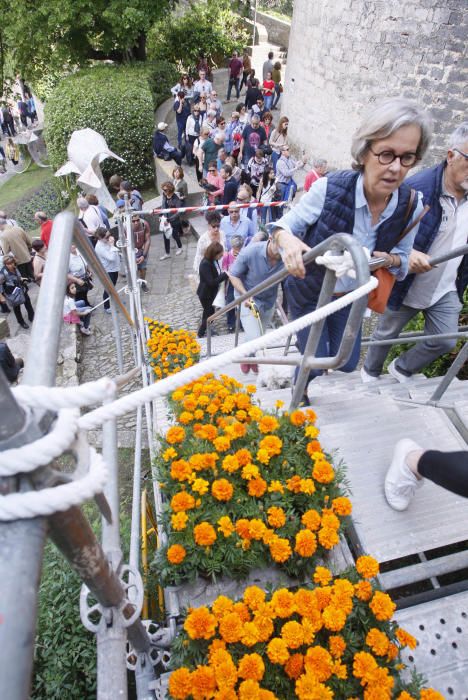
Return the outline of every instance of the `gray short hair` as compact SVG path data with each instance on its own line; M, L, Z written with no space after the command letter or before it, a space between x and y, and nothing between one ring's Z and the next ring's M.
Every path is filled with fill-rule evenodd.
M77 200L77 205L80 210L85 209L86 209L89 207L89 203L85 198L80 196Z
M456 128L450 136L448 140L448 149L451 150L462 147L464 143L468 141L468 122L463 122Z
M362 123L353 136L351 151L354 161L352 165L353 169L359 170L363 169L362 161L371 144L375 140L387 138L404 126L415 125L421 128L421 137L416 151L419 160L423 157L429 145L432 134L432 119L428 112L415 103L405 98L399 97L397 98L389 98L378 103L367 113Z
M238 235L235 235L231 237L231 248L242 248L244 243L244 240L242 236Z
M316 168L326 167L327 165L327 160L322 158L317 158L313 159L313 167Z

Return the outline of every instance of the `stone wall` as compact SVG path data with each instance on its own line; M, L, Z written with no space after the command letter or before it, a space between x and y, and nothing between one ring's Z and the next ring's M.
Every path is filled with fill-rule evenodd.
M287 48L290 40L291 23L279 19L263 12L257 11L257 21L265 26L268 36L268 40L272 43L277 44L281 47Z
M363 111L375 100L387 96L402 95L416 100L430 109L435 121L435 137L424 164L436 162L443 155L447 135L461 122L468 119L467 101L468 67L465 51L468 32L468 12L465 0L335 0L295 0L282 109L290 117L290 136L297 148L305 148L306 155L327 158L331 166L341 168L350 166L350 143Z

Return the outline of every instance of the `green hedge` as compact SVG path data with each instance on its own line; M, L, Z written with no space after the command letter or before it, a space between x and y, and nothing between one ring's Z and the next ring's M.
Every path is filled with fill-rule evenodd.
M168 96L174 75L164 62L135 67L125 66L103 66L82 70L62 80L52 93L45 106L45 137L50 161L55 170L68 160L66 149L72 131L88 127L97 131L104 136L110 149L123 158L124 164L110 158L102 163L103 174L107 177L114 173L119 173L138 187L153 179L152 140L154 129L154 108ZM161 69L158 81L158 64Z

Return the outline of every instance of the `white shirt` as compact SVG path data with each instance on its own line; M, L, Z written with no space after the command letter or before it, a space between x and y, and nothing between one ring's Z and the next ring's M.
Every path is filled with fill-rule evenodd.
M205 252L208 246L213 242L210 237L208 232L205 232L199 239L197 245L195 256L193 263L193 269L195 274L199 275L199 268ZM226 244L224 232L220 231L220 242L224 249L226 249Z
M63 311L63 315L65 316L73 311L76 311L76 306L75 299L70 296L66 295L64 301Z
M90 205L86 210L82 211L81 216L85 226L91 233L95 232L97 228L104 226L102 218L97 207L92 205Z
M197 93L200 95L204 95L208 96L212 91L212 83L205 79L204 81L200 80L196 81L193 86L194 94Z
M95 247L95 252L103 267L106 272L119 272L120 268L120 258L118 249L114 246L112 246L100 240L98 240Z
M77 277L83 277L86 273L86 265L83 259L79 253L74 254L70 252L69 265L69 273Z
M468 194L459 202L443 188L439 199L442 209L442 217L439 229L427 253L432 258L438 257L466 244L468 239ZM427 272L416 275L414 280L405 297L403 304L412 308L425 309L432 306L449 292L456 291L456 280L458 268L462 259L461 255L437 266Z

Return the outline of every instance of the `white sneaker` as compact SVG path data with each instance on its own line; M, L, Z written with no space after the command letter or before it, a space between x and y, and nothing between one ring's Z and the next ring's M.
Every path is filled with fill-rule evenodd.
M386 475L384 489L387 502L394 510L401 511L405 510L411 502L417 488L423 485L423 479L418 479L408 466L406 462L406 456L413 451L423 449L411 439L402 439L395 446L392 462Z
M170 258L171 257L170 254L165 254L160 257L160 261L162 261Z
M179 248L176 252L176 256L181 255L183 252L183 248Z
M399 371L396 367L396 363L397 357L388 365L388 370L389 374L395 378L399 382L403 384L414 382L414 378L412 375L408 376Z
M89 336L91 333L92 332L88 329L84 327L80 327L80 330L83 335L85 335Z
M366 384L369 383L373 383L379 381L380 377L376 377L372 375L371 375L362 367L360 370L360 374L362 383Z

